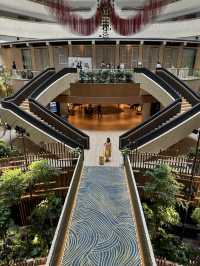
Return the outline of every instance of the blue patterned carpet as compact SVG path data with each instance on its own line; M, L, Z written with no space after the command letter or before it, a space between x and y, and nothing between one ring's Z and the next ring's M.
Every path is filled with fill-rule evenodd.
M129 195L125 181L123 169L116 167L85 167L78 194L76 206L72 218L72 222L70 226L68 243L66 245L62 265L79 266L79 265L90 266L137 266L141 265L140 256L136 239L135 226L132 217L131 206L129 200Z

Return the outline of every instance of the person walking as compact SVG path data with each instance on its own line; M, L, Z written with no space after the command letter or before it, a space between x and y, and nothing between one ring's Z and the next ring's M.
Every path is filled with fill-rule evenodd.
M102 108L100 104L97 106L97 113L98 119L101 118L102 118Z
M108 162L109 162L111 157L111 153L112 147L110 138L108 137L104 145L104 147L105 153L104 151L105 157L105 161Z
M156 65L156 70L158 68L162 68L162 66L160 62L158 61Z

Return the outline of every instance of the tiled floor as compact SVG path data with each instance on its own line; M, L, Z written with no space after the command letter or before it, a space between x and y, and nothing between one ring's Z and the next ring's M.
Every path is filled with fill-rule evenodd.
M85 130L84 132L90 136L90 150L85 150L85 160L84 164L87 166L95 166L99 165L99 156L104 153L104 144L106 141L106 137L110 137L112 145L112 154L111 161L104 164L107 166L115 166L119 167L122 163L122 158L121 154L119 150L119 136L125 131L99 131Z
M134 219L131 207L126 179L122 168L116 167L108 167L102 166L100 167L85 167L82 177L79 191L78 192L75 208L72 214L72 219L68 234L68 241L66 245L62 262L62 266L140 266L141 264L137 241L136 231Z

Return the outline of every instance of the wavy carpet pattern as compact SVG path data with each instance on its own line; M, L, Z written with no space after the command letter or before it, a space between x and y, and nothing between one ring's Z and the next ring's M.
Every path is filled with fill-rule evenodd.
M136 230L130 204L128 190L124 174L123 169L118 167L95 167L85 167L79 190L75 209L72 215L72 221L69 229L68 242L66 245L62 262L62 266L77 266L81 265L88 266L137 266L141 265L140 255L136 238Z

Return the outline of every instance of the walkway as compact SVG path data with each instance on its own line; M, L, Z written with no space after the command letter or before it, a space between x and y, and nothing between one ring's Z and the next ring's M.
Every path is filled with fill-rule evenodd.
M119 136L125 131L94 131L86 130L83 132L90 136L90 150L85 150L85 162L84 162L86 166L95 166L99 165L99 155L104 153L104 144L106 141L106 137L110 137L112 145L112 156L111 161L106 163L106 166L115 166L119 167L122 163L122 159L121 154L119 150Z
M79 265L90 266L112 266L137 266L141 265L140 256L138 248L135 224L126 181L125 175L122 168L114 167L99 166L97 167L85 167L77 197L76 205L72 217L71 223L69 228L67 245L66 245L62 262L62 266L75 266Z

